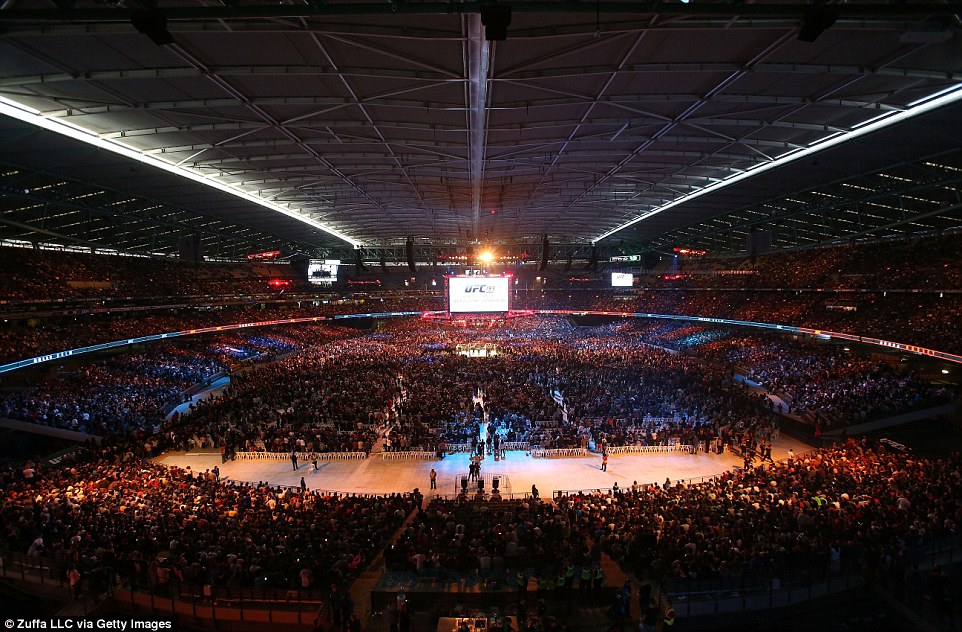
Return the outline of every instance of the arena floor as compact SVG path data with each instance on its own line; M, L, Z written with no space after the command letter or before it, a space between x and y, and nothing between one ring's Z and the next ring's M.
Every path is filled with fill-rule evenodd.
M353 493L380 494L411 491L417 487L427 496L430 491L429 472L433 467L437 472L437 494L458 494L460 478L468 473L468 453L449 455L440 461L404 460L384 460L378 453L365 460L319 462L315 472L309 463L300 463L296 472L289 460L243 460L221 463L220 453L195 451L190 453L170 452L158 459L162 464L203 472L219 465L222 480L297 486L303 476L308 489ZM666 478L676 481L715 476L742 464L742 459L729 452L719 455L702 452L694 455L680 454L610 455L607 472L601 471L601 456L540 459L525 456L525 452L509 452L505 460L497 461L489 454L482 463L482 474L505 476L509 487L502 486L502 494L525 494L536 484L542 497L547 498L558 490L609 489L617 482L620 488L630 487L635 480L640 484L663 483ZM773 442L772 458L776 461L786 459L789 449L800 455L812 448L788 436L781 436ZM175 409L182 414L192 402L220 394L230 381L223 378ZM777 403L783 403L776 397L766 394ZM750 383L753 389L759 389L758 384Z
M289 460L249 460L221 463L220 454L211 452L173 452L160 457L160 462L170 466L189 467L197 473L219 465L222 479L297 486L303 476L309 489L356 493L375 493L410 492L416 487L429 495L429 473L432 467L438 472L438 494L457 494L460 476L467 474L469 455L465 453L450 455L439 461L405 460L383 460L378 453L365 460L318 462L318 471L313 471L310 463L301 463L295 472ZM556 490L608 489L617 481L619 487L627 488L635 481L641 484L711 477L742 464L741 459L730 453L719 455L701 452L695 455L680 454L611 455L606 473L600 470L601 460L599 456L541 459L525 456L525 452L509 452L506 459L496 462L490 454L482 463L482 475L504 475L510 488L502 482L502 493L522 494L531 490L532 484L537 485L541 496L546 498ZM804 443L782 435L773 443L773 459L785 459L789 448L799 455L809 449Z

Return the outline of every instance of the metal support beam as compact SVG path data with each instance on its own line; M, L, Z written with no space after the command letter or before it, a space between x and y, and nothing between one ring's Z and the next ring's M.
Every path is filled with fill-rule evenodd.
M488 3L484 0L464 2L322 2L292 4L173 6L158 5L169 21L186 20L210 20L296 18L307 18L319 16L412 15L478 15ZM808 5L800 3L760 3L752 4L736 2L705 3L619 2L573 2L561 3L548 0L511 2L512 13L547 14L627 15L637 19L645 16L713 18L803 18ZM0 11L0 23L45 21L51 23L102 23L129 22L133 14L133 7L23 9L12 7L11 0L6 0L2 6L11 7ZM941 3L895 3L837 4L839 21L884 17L892 18L951 17L962 11L959 1Z
M419 243L414 246L414 257L418 266L428 266L437 261L440 266L447 262L463 265L473 263L457 258L466 256L467 250L466 244L439 244ZM387 244L385 245L364 245L359 248L362 260L369 266L378 267L383 253L383 260L390 265L407 266L406 246L401 244ZM500 256L515 257L510 262L516 262L537 264L540 259L540 243L526 243L496 244L491 247ZM551 243L551 261L564 261L570 259L576 264L585 262L589 258L592 246L588 243ZM346 264L354 261L353 251L341 250L336 253ZM609 249L606 245L599 252L599 259L604 262L610 255ZM496 265L510 265L506 262L500 262Z
M470 183L472 195L472 234L475 240L480 238L480 217L482 198L486 134L489 62L490 48L485 36L480 14L470 14L465 20L468 35L465 41L468 82L468 116L470 171Z

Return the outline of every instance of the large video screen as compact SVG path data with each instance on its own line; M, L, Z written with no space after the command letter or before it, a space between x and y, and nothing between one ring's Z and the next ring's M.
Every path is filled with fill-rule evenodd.
M612 272L611 275L611 287L633 287L633 277L632 273Z
M309 261L308 272L308 280L311 284L326 286L332 285L337 280L337 276L340 260L312 260Z
M449 313L486 313L509 312L510 277L495 277L474 276L470 277L448 277Z

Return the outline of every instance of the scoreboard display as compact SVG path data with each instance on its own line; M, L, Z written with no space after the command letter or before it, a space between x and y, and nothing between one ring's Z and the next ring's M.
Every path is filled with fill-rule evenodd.
M510 306L510 288L511 276L453 276L447 278L448 312L453 313L508 313Z

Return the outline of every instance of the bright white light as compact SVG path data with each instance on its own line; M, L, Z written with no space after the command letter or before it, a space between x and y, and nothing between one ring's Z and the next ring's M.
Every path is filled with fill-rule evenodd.
M852 126L852 129L858 129L867 125L869 125L893 115L896 114L896 111L890 110Z
M332 235L357 247L360 242L334 229L312 219L292 209L267 200L234 185L223 182L193 170L164 161L130 146L112 139L101 138L94 132L67 121L40 115L38 110L0 96L0 113L68 137L163 170L256 204L296 220Z
M910 108L923 104L929 101L952 93L960 89L960 85L956 84L948 87L942 90L909 103L906 105Z
M479 259L480 261L486 264L490 264L494 260L495 256L491 251L487 251L480 252Z
M962 82L909 104L909 109L879 116L847 132L839 132L808 147L796 149L771 162L757 164L734 176L712 184L651 210L592 239L592 243L596 243L645 219L707 194L721 189L743 180L856 138L885 128L913 117L962 100Z

